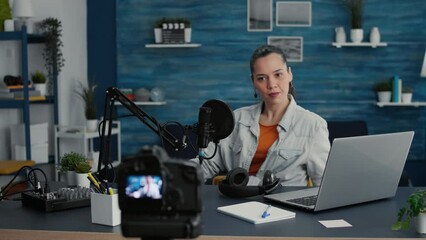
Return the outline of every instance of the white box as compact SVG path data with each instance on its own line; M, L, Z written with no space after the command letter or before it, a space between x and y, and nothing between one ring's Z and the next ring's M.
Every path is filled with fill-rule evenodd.
M48 143L47 142L43 143L31 144L31 160L33 160L37 163L48 163ZM15 145L12 149L12 159L19 160L25 160L26 158L26 146L24 145Z
M44 143L48 142L48 123L46 122L47 123L31 124L30 127L30 144ZM25 145L25 126L24 124L20 124L18 125L13 125L10 127L11 133L11 148L15 145Z
M91 213L92 223L100 224L110 226L116 226L121 224L121 211L119 207L118 199L118 195L115 190L113 195L96 193L91 192Z

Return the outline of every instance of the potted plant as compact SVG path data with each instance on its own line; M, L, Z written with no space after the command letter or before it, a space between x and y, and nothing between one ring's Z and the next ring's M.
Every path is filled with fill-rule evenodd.
M46 77L43 72L36 70L31 76L31 80L34 85L35 90L38 90L40 93L40 95L45 96L46 94Z
M357 43L358 43L362 42L363 38L362 17L363 19L363 0L344 0L345 5L349 11L351 15L351 34L350 34L352 42Z
M391 82L387 80L388 81L384 81L376 83L373 87L373 90L377 93L378 101L381 102L389 102L391 101L392 89L392 84Z
M401 98L403 103L411 103L413 94L413 89L408 87L404 87L402 90L402 94Z
M62 26L61 21L55 18L50 17L43 20L40 24L40 30L45 38L45 44L42 55L45 62L45 66L47 70L49 80L48 85L48 92L50 96L53 92L53 82L55 82L58 74L59 74L64 64L65 59L64 58L62 52L63 43L61 39L62 35Z
M98 121L96 117L95 93L95 91L97 86L94 82L89 80L88 82L88 86L86 88L80 81L80 91L77 92L84 102L85 106L85 111L86 123L87 130L92 132L97 130Z
M416 231L419 233L426 234L426 190L416 190L407 198L408 207L401 208L398 214L397 222L392 225L392 230L407 230L410 228L410 224L412 219L416 219Z
M90 182L87 178L87 174L91 168L90 164L85 156L79 153L74 152L70 152L65 154L61 159L60 166L60 171L65 174L66 180L69 185L78 185L88 187L90 186Z

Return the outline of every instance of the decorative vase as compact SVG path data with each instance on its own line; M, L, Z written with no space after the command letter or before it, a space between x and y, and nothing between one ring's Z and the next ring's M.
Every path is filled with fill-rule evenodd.
M351 31L350 36L353 43L361 43L363 39L363 29L351 29Z
M162 29L160 28L154 28L155 43L162 43Z
M336 37L335 35L336 41L335 39L336 43L345 43L346 41L346 36L345 31L343 27L336 27L335 29Z
M402 102L405 103L411 103L412 101L412 97L413 93L402 93L401 98Z
M420 213L416 218L415 223L416 221L416 231L421 234L426 234L426 213Z
M38 91L39 91L41 96L46 96L47 88L47 87L46 83L37 83L39 84L34 84L34 89Z
M391 100L391 96L392 92L390 91L379 91L381 92L377 92L378 101L381 102L390 102Z
M370 43L376 44L380 43L380 33L378 27L374 27L371 29L370 36Z
M97 131L98 125L98 120L96 119L88 119L86 122L86 127L88 132L93 132Z
M184 31L184 37L185 43L191 43L192 28L185 28Z

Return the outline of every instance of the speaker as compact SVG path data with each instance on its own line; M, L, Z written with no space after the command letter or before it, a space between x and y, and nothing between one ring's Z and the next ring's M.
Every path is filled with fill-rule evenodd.
M226 178L219 183L219 191L226 196L234 198L242 198L255 196L264 194L268 194L272 192L280 186L280 179L275 177L273 173L269 169L264 173L262 186L247 186L249 179L249 174L245 169L241 168L235 168L227 173Z

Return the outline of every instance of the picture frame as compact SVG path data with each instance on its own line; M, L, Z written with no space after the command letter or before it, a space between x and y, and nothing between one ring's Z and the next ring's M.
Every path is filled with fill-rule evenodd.
M286 57L288 62L303 62L303 37L299 36L293 36L289 37L285 36L269 36L267 40L268 45L272 45L278 47L282 49Z
M247 31L254 31L258 32L263 31L272 31L273 21L272 0L247 0Z
M302 1L298 2L286 1L276 2L276 25L280 27L310 27L312 24L312 5L310 1Z

